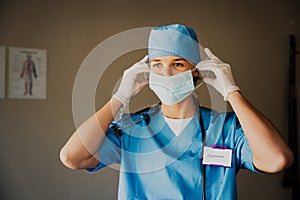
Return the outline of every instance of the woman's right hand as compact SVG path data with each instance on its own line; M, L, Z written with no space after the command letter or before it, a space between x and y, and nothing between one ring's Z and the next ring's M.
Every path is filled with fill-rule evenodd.
M137 94L148 84L148 80L144 80L139 82L137 79L137 75L141 73L149 73L149 66L147 62L148 58L147 54L143 59L136 63L132 66L126 70L124 71L120 86L119 87L117 91L113 96L112 98L113 98L119 101L124 105L122 106L126 106L128 105L131 98Z

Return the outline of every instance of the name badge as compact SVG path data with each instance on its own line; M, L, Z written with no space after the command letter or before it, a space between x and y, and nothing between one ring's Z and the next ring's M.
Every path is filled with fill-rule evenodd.
M202 164L206 165L215 166L231 167L232 157L232 149L226 148L228 147L215 145L213 146L208 146L210 147L204 146L203 153L203 160Z

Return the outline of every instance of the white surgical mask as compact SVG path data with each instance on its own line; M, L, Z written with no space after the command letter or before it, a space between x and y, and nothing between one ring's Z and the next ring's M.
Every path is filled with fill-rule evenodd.
M191 69L186 71L175 75L169 76L165 76L159 75L154 72L150 71L149 82L149 86L152 91L156 94L161 101L163 103L167 105L172 105L180 102L183 100L194 91L194 86L192 73Z

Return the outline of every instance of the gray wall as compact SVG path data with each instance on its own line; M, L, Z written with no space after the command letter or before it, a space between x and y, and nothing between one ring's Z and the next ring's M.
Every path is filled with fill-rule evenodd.
M230 63L235 76L244 96L270 119L280 131L285 139L287 136L287 117L288 35L294 33L299 43L300 39L300 11L299 1L279 1L228 1L160 1L155 0L143 2L139 0L125 1L110 0L104 1L27 1L1 0L0 5L0 45L39 48L48 50L47 100L22 100L8 99L0 100L0 199L21 199L25 200L40 199L48 200L57 199L71 200L80 199L116 199L118 172L109 168L91 175L81 171L72 171L63 166L59 160L59 150L75 129L72 113L72 90L76 74L83 60L96 45L113 35L132 28L163 25L173 23L183 23L194 28L197 32L202 45L210 47L221 59ZM238 176L238 194L241 199L270 199L275 200L290 199L291 191L281 187L283 173L271 175L254 174L249 172L241 171ZM121 75L123 70L142 57L145 52L143 51L127 57L122 57L112 64L111 68L105 72L107 76L100 81L95 98L97 109L110 98L113 84ZM157 101L147 89L135 99L131 109L135 110ZM202 104L208 104L209 99L202 94ZM297 78L298 96L300 87L298 70Z

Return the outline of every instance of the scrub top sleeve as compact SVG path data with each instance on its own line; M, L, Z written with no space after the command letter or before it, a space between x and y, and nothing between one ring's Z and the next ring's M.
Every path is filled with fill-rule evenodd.
M237 118L236 115L233 115L233 123L235 126L235 147L237 163L237 168L240 169L246 169L255 172L261 173L262 171L259 170L254 166L253 161L253 155L252 150L251 150L247 139Z
M92 168L86 169L87 172L92 173L97 171L107 166L114 164L120 164L121 156L121 136L117 133L112 130L114 129L109 128L103 141L98 151L100 159L99 165L94 168Z

